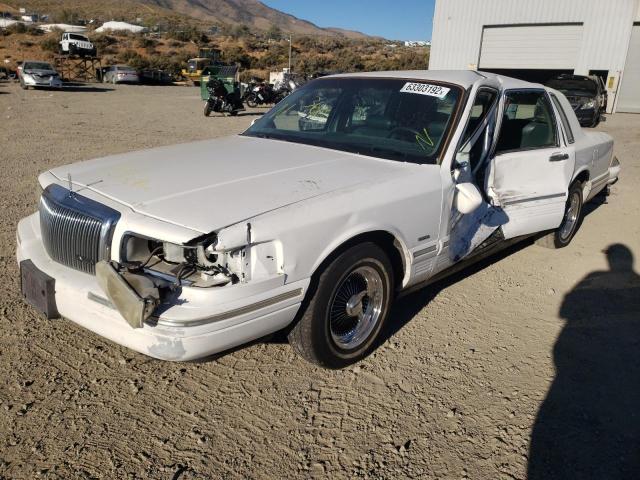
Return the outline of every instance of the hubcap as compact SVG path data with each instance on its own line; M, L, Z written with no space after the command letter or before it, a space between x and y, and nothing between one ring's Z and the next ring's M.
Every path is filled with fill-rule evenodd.
M329 307L329 325L332 338L339 347L345 349L353 349L358 347L366 341L376 326L382 313L384 297L383 281L378 271L368 265L357 268L348 274L341 282L335 291Z
M570 197L561 228L559 233L562 240L566 240L572 233L577 223L580 209L580 200L578 192L574 192Z

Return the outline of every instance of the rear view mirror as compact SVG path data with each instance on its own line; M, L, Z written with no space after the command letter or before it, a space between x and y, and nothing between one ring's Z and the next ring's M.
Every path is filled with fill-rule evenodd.
M458 211L463 214L468 214L479 208L483 201L481 193L473 183L466 182L462 183L456 184L456 191L454 203L455 206Z

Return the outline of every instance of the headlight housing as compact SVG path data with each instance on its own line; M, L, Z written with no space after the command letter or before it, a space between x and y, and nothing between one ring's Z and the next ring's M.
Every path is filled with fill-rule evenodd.
M582 104L580 108L583 109L588 109L595 108L595 100L590 100Z
M245 255L244 248L240 248L227 252L219 252L215 251L217 240L216 234L197 239L184 245L150 238L135 234L126 234L123 238L121 245L121 263L131 269L142 270L174 284L201 287L221 286L231 283L237 283L243 279L242 259Z

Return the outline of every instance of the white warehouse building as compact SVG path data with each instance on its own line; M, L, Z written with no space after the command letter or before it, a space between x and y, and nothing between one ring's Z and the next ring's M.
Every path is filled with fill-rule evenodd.
M608 92L607 111L640 113L640 0L436 0L429 69L473 69L494 72L542 83L559 74L597 75L604 79Z

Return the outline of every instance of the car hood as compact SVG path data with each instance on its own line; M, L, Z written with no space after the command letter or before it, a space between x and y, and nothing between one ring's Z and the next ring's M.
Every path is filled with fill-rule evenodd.
M205 141L122 154L55 168L50 172L66 185L69 176L77 189L87 188L131 208L136 212L200 232L207 233L280 208L342 189L368 185L408 173L403 163L383 160L316 147L267 139L236 136L223 139Z
M57 75L57 72L53 70L45 69L29 69L24 71L25 74L32 75L46 76Z
M589 99L596 98L597 94L592 93L584 91L576 90L567 90L563 91L564 95L568 97L577 97L585 99Z

